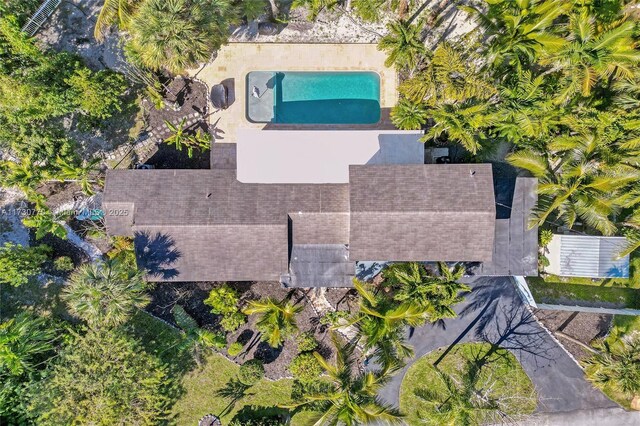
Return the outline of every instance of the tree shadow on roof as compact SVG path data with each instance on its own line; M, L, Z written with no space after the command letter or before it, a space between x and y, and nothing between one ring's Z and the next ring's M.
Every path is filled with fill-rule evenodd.
M137 262L139 267L147 272L148 275L165 280L169 280L177 277L179 272L175 265L177 261L182 255L180 251L176 248L174 239L170 236L159 232L152 236L148 231L135 233L134 242Z

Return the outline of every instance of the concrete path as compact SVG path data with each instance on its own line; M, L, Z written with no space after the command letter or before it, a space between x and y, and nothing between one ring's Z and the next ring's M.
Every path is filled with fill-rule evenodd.
M581 369L564 349L557 344L551 335L547 333L523 304L509 278L504 277L494 278L482 277L470 281L473 291L456 309L459 314L458 318L447 320L442 324L426 325L410 332L409 343L414 347L416 359L440 347L447 347L459 342L481 341L496 343L512 352L518 359L538 391L539 401L537 412L542 413L566 412L578 410L617 408L618 406L585 380ZM392 378L379 395L388 402L398 406L400 386L403 378L410 364Z

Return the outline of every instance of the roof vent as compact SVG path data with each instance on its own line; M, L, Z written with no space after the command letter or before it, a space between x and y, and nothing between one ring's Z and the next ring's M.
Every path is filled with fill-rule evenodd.
M474 176L476 173L476 171L475 170L471 170L470 172L470 176Z
M213 193L208 193L206 197L207 198L211 198L212 194Z

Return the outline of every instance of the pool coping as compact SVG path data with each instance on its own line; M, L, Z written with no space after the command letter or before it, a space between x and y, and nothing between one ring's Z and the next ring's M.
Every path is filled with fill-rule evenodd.
M237 141L236 131L241 128L272 130L348 130L395 129L390 119L390 110L397 102L397 73L394 67L385 67L386 54L377 49L377 44L317 44L309 43L301 44L279 43L230 43L222 47L214 60L197 70L191 70L189 74L203 81L210 87L225 81L229 86L230 107L226 110L214 112L208 117L217 142L233 143ZM327 71L364 71L377 73L380 77L380 98L381 118L376 124L313 124L253 123L246 119L246 75L253 71L270 71L275 70L318 72Z
M272 70L270 71L249 71L245 77L245 95L246 99L245 106L245 118L249 123L256 124L268 124L279 125L281 124L305 126L332 126L343 125L347 126L370 125L376 125L382 121L382 117L380 103L380 94L381 77L379 73L375 71L362 71L358 70L340 71L300 71L280 70L278 71ZM249 93L249 88L250 76L252 73L267 74L273 74L274 78L279 73L293 73L302 74L307 73L311 74L328 73L340 74L354 73L374 75L377 80L377 84L378 88L377 92L378 116L376 121L365 123L299 123L277 122L274 112L269 120L257 120L252 118L250 113L251 107L251 102L255 103L256 101L252 99ZM276 95L275 85L273 89L266 87L268 89L259 95L259 101L269 92L272 96L271 106L275 106L275 99L272 97Z

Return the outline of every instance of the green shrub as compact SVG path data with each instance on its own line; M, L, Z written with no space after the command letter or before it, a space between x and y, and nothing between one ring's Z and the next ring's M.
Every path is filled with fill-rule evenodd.
M322 367L316 358L312 353L307 352L296 356L292 361L289 367L290 371L294 377L302 382L310 382L316 380L323 372Z
M227 351L229 356L233 356L234 357L241 353L243 348L242 344L238 342L233 342L235 343L230 344Z
M539 262L539 267L542 268L548 267L550 264L550 262L548 258L544 255L540 254L539 257L538 264Z
M297 342L298 352L306 352L315 350L318 346L318 343L314 336L313 332L305 332L300 334L297 338Z
M320 318L320 324L333 326L338 324L339 320L345 318L349 317L349 312L345 311L330 311Z
M67 256L60 256L55 259L53 263L55 269L62 272L69 272L73 270L75 266L71 258Z
M215 314L226 315L232 314L239 311L237 305L239 298L237 292L226 284L223 284L222 286L212 289L207 299L204 300L204 303L212 308L211 312Z
M40 273L42 264L46 261L51 250L48 246L42 245L35 247L24 247L10 243L5 243L4 247L0 247L0 283L18 286L27 283L30 278Z
M255 359L253 359L246 362L242 365L240 367L238 378L242 383L248 386L252 386L264 377L264 367L262 361Z
M550 243L553 237L553 233L551 230L547 229L541 229L539 233L539 243L541 247L547 247Z
M246 323L247 319L246 315L238 311L233 313L224 315L220 323L221 327L228 332L232 332L238 329L238 328Z

